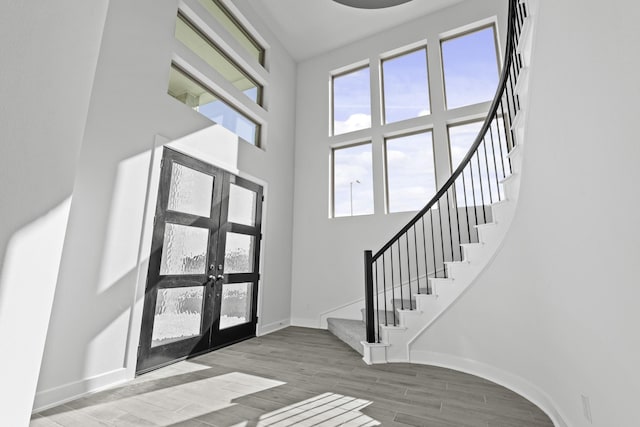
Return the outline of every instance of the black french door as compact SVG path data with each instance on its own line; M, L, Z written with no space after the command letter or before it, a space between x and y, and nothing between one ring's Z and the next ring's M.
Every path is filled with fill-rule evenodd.
M164 148L146 288L140 341L136 372L141 373L254 336L256 331L263 187L171 149Z

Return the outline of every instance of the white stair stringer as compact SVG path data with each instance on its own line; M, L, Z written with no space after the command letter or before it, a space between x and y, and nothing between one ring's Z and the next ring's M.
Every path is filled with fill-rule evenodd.
M479 243L462 244L463 261L446 262L447 278L428 278L433 294L413 294L416 304L416 310L398 310L398 326L380 326L380 343L372 344L363 342L364 354L363 358L367 364L410 361L410 346L414 339L433 324L464 292L491 261L497 252L509 228L514 215L520 182L520 170L522 159L522 148L521 144L508 153L513 173L501 182L507 199L491 204L492 222L475 226L478 232Z
M441 317L453 303L462 296L484 269L490 264L497 253L510 227L515 211L519 194L521 169L527 117L529 67L533 26L530 16L525 20L517 49L523 60L523 65L514 89L518 95L521 108L512 122L512 128L517 144L507 155L511 166L511 174L501 181L504 191L503 200L491 205L492 222L475 226L478 232L479 243L462 244L463 261L445 263L448 278L429 278L432 290L432 295L420 294L413 295L416 301L416 310L399 310L399 326L387 327L381 326L380 343L372 344L363 342L365 363L408 362L412 361L410 344Z
M380 344L369 344L363 341L364 353L364 359L367 363L410 362L410 343L434 322L459 298L481 272L491 261L497 252L510 225L515 206L515 201L509 200L500 202L491 207L495 210L496 222L484 224L477 226L479 233L480 243L463 244L464 261L446 262L447 274L448 278L429 278L432 294L414 294L416 305L416 310L398 310L398 326L380 326Z

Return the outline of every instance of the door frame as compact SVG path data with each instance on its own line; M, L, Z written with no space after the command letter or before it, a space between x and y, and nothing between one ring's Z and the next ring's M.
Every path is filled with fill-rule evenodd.
M193 134L174 140L158 134L155 135L152 149L140 155L139 160L142 165L146 164L150 166L147 172L147 180L139 246L136 278L136 289L132 299L124 366L120 371L114 373L115 382L124 381L135 378L144 305L144 299L153 234L153 223L157 201L160 180L162 155L165 147L169 148L210 164L215 167L259 185L263 188L262 217L262 235L265 236L268 228L267 213L269 186L268 182L258 177L240 170L238 166L236 141L233 145L226 141L221 141L223 146L227 146L221 155L217 146L210 144L220 137L215 128L207 128ZM260 336L261 325L260 321L263 308L263 289L265 276L261 272L260 281L261 285L255 295L257 320L256 327L256 336ZM260 256L259 272L265 271L265 256ZM264 236L260 243L261 254L265 241ZM235 151L228 148L232 145Z

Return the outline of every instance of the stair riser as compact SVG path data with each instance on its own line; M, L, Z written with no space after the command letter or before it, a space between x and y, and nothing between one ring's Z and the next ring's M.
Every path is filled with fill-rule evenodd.
M500 232L496 227L495 224L488 224L480 226L476 226L479 236L480 242L485 244L489 244L499 238Z
M462 245L463 253L463 261L470 262L474 262L474 260L482 259L484 255L483 247L484 249L484 244L469 244L465 245Z
M504 194L504 199L511 201L518 199L519 193L520 184L519 179L519 174L514 173L501 182L502 183Z
M493 218L495 223L499 223L512 219L514 203L508 200L506 200L499 203L497 203L491 206Z

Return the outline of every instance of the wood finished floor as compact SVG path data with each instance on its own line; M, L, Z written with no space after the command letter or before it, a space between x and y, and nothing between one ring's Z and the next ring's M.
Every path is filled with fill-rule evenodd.
M447 369L411 364L394 364L366 366L355 351L326 331L294 327L289 327L276 333L242 342L226 348L143 375L125 385L85 397L34 415L30 427L155 426L213 427L320 426L367 426L546 427L554 425L539 408L520 396L487 380Z

